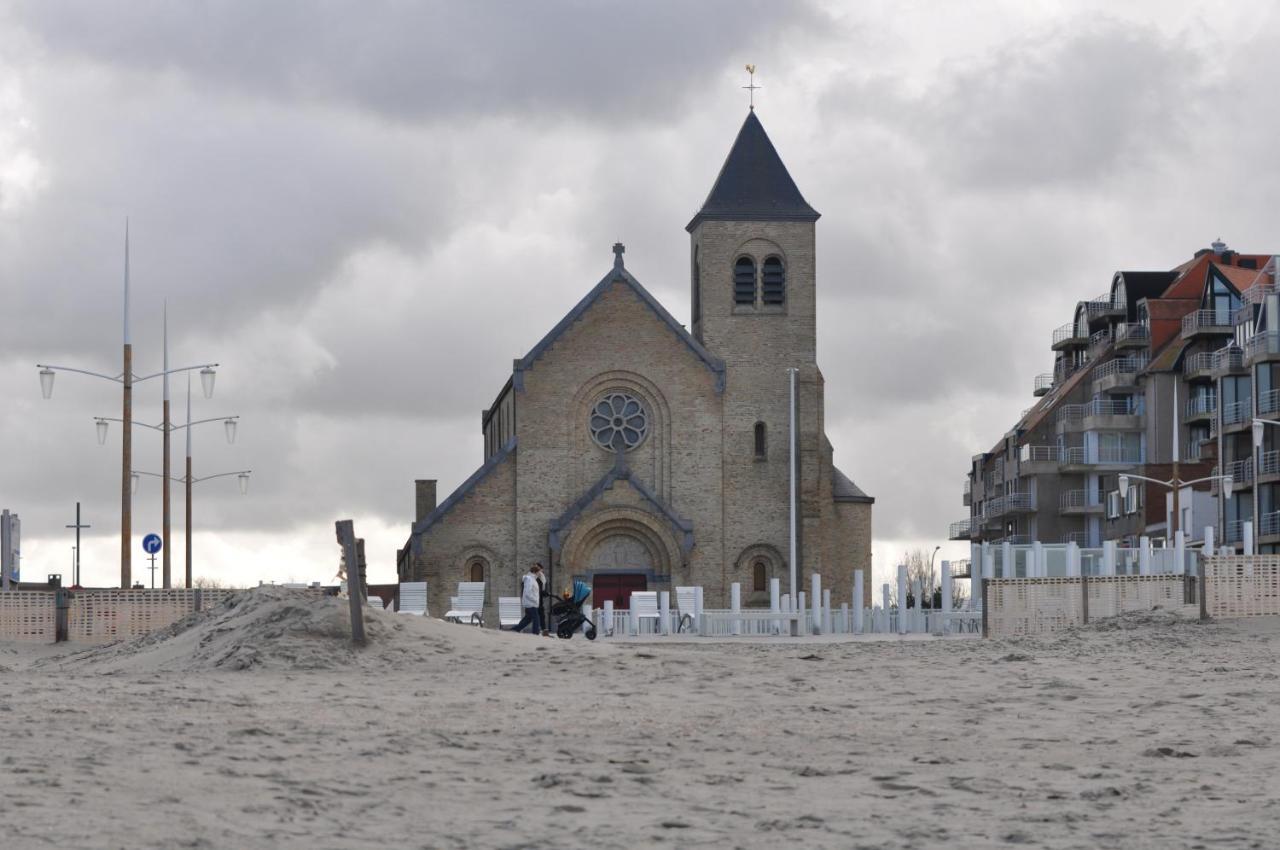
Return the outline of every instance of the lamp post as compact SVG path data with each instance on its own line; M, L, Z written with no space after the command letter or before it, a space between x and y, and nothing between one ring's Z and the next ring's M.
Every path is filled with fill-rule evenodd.
M122 386L122 421L124 425L122 437L121 508L121 588L131 587L131 496L132 448L131 444L132 402L132 385L157 377L165 377L167 410L167 378L169 374L199 369L208 397L212 394L215 363L208 363L174 369L168 369L167 352L163 371L140 377L134 374L130 329L129 290L129 234L126 220L123 313L123 352L121 373L113 375L72 367L38 364L42 395L46 400L51 398L56 373L60 371L88 375L117 383Z
M186 449L186 467L184 476L180 478L173 477L165 472L154 476L164 479L166 492L170 481L185 482L186 486L185 525L186 536L185 543L185 586L190 589L192 580L191 555L192 512L191 507L191 482L204 479L192 479L191 430L194 426L208 423L221 422L224 427L224 433L228 444L234 444L237 432L239 416L214 417L194 421L190 420L190 381L188 381L187 420L183 425L153 425L135 421L131 424L166 433L181 430L187 430ZM99 444L103 444L106 439L109 422L121 420L108 417L95 417ZM166 572L164 587L169 587L168 573ZM136 490L136 475L143 474L153 474L133 472ZM169 548L169 539L165 538L165 550ZM166 508L168 501L166 493Z
M188 474L180 478L171 479L185 484L187 493L186 514L186 547L187 557L186 570L187 578L186 585L189 589L192 585L191 570L191 540L192 536L191 519L192 515L191 506L191 488L193 484L215 479L233 476L237 477L240 491L242 496L247 495L248 486L251 470L245 469L196 478L190 475L190 453L187 457ZM161 474L142 471L134 471L133 475L135 479L139 476L145 475L149 477L162 478ZM188 439L191 434L188 429Z
M1178 504L1177 495L1182 487L1212 481L1221 481L1224 495L1228 499L1232 498L1233 480L1232 475L1214 475L1186 481L1182 481L1176 477L1169 480L1161 480L1132 473L1121 473L1118 477L1118 482L1122 498L1126 498L1131 478L1171 488L1175 496L1173 504L1175 512L1171 520L1169 534L1170 540L1179 530Z
M930 556L929 569L929 580L932 584L934 574L933 571L934 560L941 547L939 544L933 551ZM930 592L930 607L932 607L932 586L929 588ZM941 584L940 579L939 582Z

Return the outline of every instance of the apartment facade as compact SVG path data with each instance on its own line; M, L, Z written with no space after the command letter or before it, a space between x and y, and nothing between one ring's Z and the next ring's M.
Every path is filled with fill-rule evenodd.
M1181 529L1190 542L1202 539L1206 525L1215 527L1215 543L1243 547L1249 522L1256 550L1280 552L1280 426L1254 425L1255 419L1280 419L1280 312L1276 292L1276 259L1272 255L1240 254L1219 241L1170 271L1115 271L1106 293L1077 304L1070 321L1052 333L1053 371L1034 377L1035 402L990 449L972 456L962 495L969 516L950 525L950 540L1068 543L1095 548L1107 540L1134 546L1143 535L1159 546ZM1173 487L1142 481L1135 476L1178 482L1175 514ZM1134 476L1122 493L1120 475Z

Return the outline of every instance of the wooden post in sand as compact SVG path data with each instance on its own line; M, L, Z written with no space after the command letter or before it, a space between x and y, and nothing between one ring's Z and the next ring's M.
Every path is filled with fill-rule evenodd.
M352 635L353 644L364 645L366 641L363 619L363 603L360 585L360 560L358 556L352 520L340 520L335 523L337 539L343 553L350 607Z
M1197 589L1199 612L1199 618L1201 622L1207 621L1209 618L1207 607L1206 580L1206 562L1202 557L1197 564Z
M989 607L987 603L988 588L990 579L983 577L980 582L982 607L982 634L984 638L989 638Z
M1081 575L1080 579L1081 591L1082 613L1082 624L1088 624L1089 620L1089 606L1088 579L1088 575Z

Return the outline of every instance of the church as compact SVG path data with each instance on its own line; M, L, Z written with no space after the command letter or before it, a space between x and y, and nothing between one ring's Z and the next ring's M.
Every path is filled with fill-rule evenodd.
M707 608L728 608L731 583L740 584L743 606L768 606L770 579L779 578L783 594L790 590L792 412L796 413L796 572L803 591L816 571L836 604L850 601L854 569L870 577L872 499L836 466L824 426L824 381L816 360L816 223L820 215L805 201L752 108L702 206L686 227L690 237L691 329L681 325L627 269L621 243L605 276L514 366L510 377L482 418L484 463L439 505L434 480L419 480L411 536L398 555L399 580L428 582L430 615L441 616L460 581L486 581L486 620L494 623L498 596L519 595L519 578L535 561L545 565L555 591L580 578L592 585L595 608L607 600L624 609L633 590L673 590L678 586L702 586ZM796 370L794 411L791 370Z

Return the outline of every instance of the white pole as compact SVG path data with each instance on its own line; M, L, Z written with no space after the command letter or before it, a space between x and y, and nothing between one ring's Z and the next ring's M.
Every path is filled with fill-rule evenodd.
M841 603L840 626L841 633L852 633L852 626L850 616L850 607L848 603Z
M806 634L804 628L807 611L807 599L805 591L801 591L798 595L796 602L795 611L798 615L796 621L798 625L798 634Z
M1007 579L1016 577L1016 568L1013 553L1013 548L1011 542L1007 540L1001 544L1002 573L1002 577Z
M1231 545L1223 545L1220 549L1219 554L1221 555L1228 556L1234 554Z
M614 626L613 599L608 599L604 601L599 631L604 635L612 635Z
M1185 542L1185 534L1180 528L1175 534L1175 554L1176 564L1174 572L1175 575L1183 575L1186 573ZM1247 526L1246 527L1251 533L1251 528Z
M670 591L660 591L659 596L660 633L665 635L670 633Z
M1038 540L1033 542L1031 553L1033 561L1029 564L1028 577L1038 578L1043 577L1047 574L1045 567L1045 557L1042 543Z
M831 605L831 591L828 589L822 591L822 630L824 634L829 634L833 632L832 624Z
M798 549L797 532L797 465L796 380L797 369L789 368L790 403L789 408L790 429L789 434L789 529L790 533L789 546L789 592L794 598L798 591L797 574Z
M694 628L699 635L703 634L703 612L704 608L703 601L704 588L700 585L694 588Z
M1105 541L1103 544L1103 561L1102 576L1116 576L1116 545L1114 541Z
M941 579L941 614L938 631L946 635L949 631L949 614L952 609L952 585L953 579L948 561L943 561Z
M770 612L777 615L781 610L780 579L776 578L771 578L769 583L770 585ZM773 632L776 634L781 631L781 622L778 618L773 621Z
M900 564L898 568L897 583L897 608L898 634L906 634L908 630L907 595L907 568L906 564Z
M731 610L734 616L731 622L730 634L736 636L741 634L741 622L738 616L741 610L741 591L740 584L735 582L731 584Z
M1242 550L1243 554L1248 555L1256 554L1254 550L1254 527L1252 521L1246 521L1242 523L1243 535L1243 545Z
M1079 545L1073 541L1067 543L1067 558L1066 573L1067 577L1079 577L1081 574L1081 559Z
M592 612L590 604L584 600L580 607L581 613L586 620L590 620ZM580 628L581 632L585 634L589 627L587 622L583 621Z
M812 622L812 630L815 635L823 631L822 602L821 577L819 573L815 571L811 575L811 595L810 599Z
M863 614L864 574L862 570L854 570L854 591L851 606L853 619L852 632L856 634L862 632L863 620Z
M1215 531L1214 526L1210 525L1204 529L1204 537L1203 552L1207 555L1212 555L1215 550Z
M923 611L923 591L921 579L917 578L912 584L912 625L911 630L916 633L925 631L923 623L924 616Z
M881 631L888 632L891 630L889 626L890 620L890 608L891 586L887 582L882 585L882 603L883 621Z
M1146 535L1139 538L1139 574L1145 576L1151 574L1152 560L1152 554L1150 540Z

